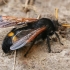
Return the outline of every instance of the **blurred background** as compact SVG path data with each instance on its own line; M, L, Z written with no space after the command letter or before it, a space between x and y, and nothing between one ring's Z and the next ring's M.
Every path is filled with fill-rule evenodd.
M38 0L0 0L0 15L7 15L11 16L14 15L12 16L25 17L34 17L32 18L36 17L35 18L39 15L41 15L43 17L47 17L49 15L54 16L55 14L55 8L58 8L59 10L59 19L66 19L64 20L69 21L68 18L70 18L69 15L70 17L70 4L69 6L70 2L69 0L58 0L60 1L54 0L55 1L49 0L40 0L42 1Z
M1 48L2 47L1 45L4 38L7 34L12 28L13 27L8 27L10 28L0 28L0 70L70 70L70 41L70 36L69 38L69 39L63 38L61 36L61 41L62 41L64 45L63 46L58 43L60 42L56 42L52 41L51 43L51 47L52 51L53 52L55 53L48 53L48 49L45 48L47 48L46 44L46 40L45 42L41 42L37 44L35 44L26 58L25 59L24 55L28 48L26 48L28 47L17 50L17 54L16 57L13 56L16 55L14 53L8 54L4 54ZM0 15L5 16L9 16L22 17L27 18L27 17L32 18L36 18L40 15L42 16L40 17L53 18L55 17L55 8L58 8L59 9L58 14L58 21L62 23L70 23L70 0L0 0ZM70 31L69 33L69 37L70 35ZM14 62L14 57L15 59L15 60ZM15 65L14 63L16 61ZM61 53L58 53L59 52Z

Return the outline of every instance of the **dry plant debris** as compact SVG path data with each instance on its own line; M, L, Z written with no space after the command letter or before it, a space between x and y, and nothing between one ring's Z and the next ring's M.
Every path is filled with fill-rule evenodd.
M8 0L0 0L0 6L6 4L7 4Z
M30 9L34 3L34 0L26 0L25 4L23 8L24 8L24 12L27 13L29 10L30 12ZM28 7L31 6L30 8Z

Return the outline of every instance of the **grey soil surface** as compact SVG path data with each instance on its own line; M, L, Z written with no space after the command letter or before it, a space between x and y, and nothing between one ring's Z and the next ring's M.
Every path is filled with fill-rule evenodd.
M16 62L15 66L15 70L66 70L70 70L70 38L69 33L70 35L69 31L70 32L68 29L67 38L62 38L60 35L61 39L61 40L64 45L60 45L59 42L57 42L51 41L51 46L52 52L50 53L48 53L48 49L46 43L46 41L42 42L44 41L38 43L37 45L36 43L30 51L26 58L25 59L24 55L28 48L28 46L24 48L17 50ZM30 12L29 12L26 14L23 9L23 5L24 5L26 0L9 0L5 5L1 5L0 8L0 15L7 16L25 17L37 18L37 17L40 13L42 17L47 17L56 15L55 14L55 8L58 8L59 10L59 19L58 17L59 22L64 23L70 23L70 0L35 0L34 4L33 7L34 5L34 10L31 8ZM2 50L2 46L1 45L3 40L6 35L12 28L13 27L10 27L6 28L0 28L0 70L14 70L13 67L14 69L14 53L8 54L4 54Z

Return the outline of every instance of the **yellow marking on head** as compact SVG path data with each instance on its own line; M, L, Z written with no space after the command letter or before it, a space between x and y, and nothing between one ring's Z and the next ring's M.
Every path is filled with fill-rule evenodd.
M14 36L14 34L15 33L11 32L7 35L10 36Z
M12 39L13 42L16 42L18 39L15 35Z

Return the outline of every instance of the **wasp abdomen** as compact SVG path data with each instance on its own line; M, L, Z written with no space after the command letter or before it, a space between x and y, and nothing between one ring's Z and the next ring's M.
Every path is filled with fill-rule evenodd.
M16 33L15 32L14 33L15 29L14 27L6 36L3 41L2 46L2 50L6 53L8 53L10 50L10 46L13 44L12 40L14 35L15 36Z
M6 36L4 40L3 41L2 48L5 53L8 53L10 50L10 46L13 44L12 41L11 37Z

